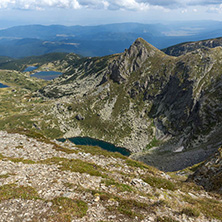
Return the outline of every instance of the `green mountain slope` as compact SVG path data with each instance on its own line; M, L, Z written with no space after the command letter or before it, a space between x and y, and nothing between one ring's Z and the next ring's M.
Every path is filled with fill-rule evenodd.
M222 51L220 47L212 49L204 48L184 55L177 58L165 54L139 37L130 48L123 53L105 57L93 58L85 58L74 63L67 68L67 73L55 80L50 84L39 91L39 95L59 103L53 111L53 115L59 116L63 129L64 136L70 137L80 135L102 139L128 148L133 152L137 154L132 157L147 163L152 164L164 170L177 170L201 161L214 152L220 144L222 108L222 83L220 62L222 58ZM75 116L81 114L83 120L78 120Z
M19 59L13 59L6 57L2 57L2 60L0 57L0 69L14 70L21 71L22 71L27 67L31 65L41 66L42 65L46 63L53 62L64 59L66 57L67 53L50 53L40 56L32 56ZM77 55L76 57L78 57Z

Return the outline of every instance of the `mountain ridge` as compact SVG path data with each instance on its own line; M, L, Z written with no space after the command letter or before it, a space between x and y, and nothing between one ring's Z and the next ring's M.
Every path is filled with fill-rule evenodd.
M220 127L221 99L217 95L221 95L221 79L219 73L219 59L221 58L222 52L220 48L210 49L200 49L177 58L166 55L162 52L152 47L139 37L129 49L122 53L110 57L106 57L106 66L96 71L93 67L105 58L91 59L85 64L85 68L81 65L75 69L74 74L70 71L68 75L64 74L52 84L47 86L40 91L42 95L57 98L66 98L68 104L70 104L70 111L85 116L84 120L77 122L78 133L74 130L73 135L86 135L100 139L102 138L128 148L135 152L141 151L152 144L152 141L158 141L160 147L153 153L148 151L148 154L142 153L142 157L133 154L133 157L149 164L157 164L160 159L152 160L152 156L167 151L166 156L174 155L176 150L181 150L178 154L178 161L174 160L174 164L167 164L167 159L161 162L161 169L168 170L174 170L181 169L202 160L213 153L218 147L217 143L222 141L216 139L215 142L204 139L204 135L212 132L212 138L215 137L213 131L221 132ZM122 133L110 140L105 130L98 138L96 126L96 121L101 123L112 120ZM197 159L193 153L193 159L186 155L182 158L188 158L187 163L181 162L180 153L181 152L182 157L186 152L197 152ZM75 100L80 100L79 107L83 106L84 101L88 104L88 108L77 108L78 104ZM203 146L195 151L194 146ZM137 124L128 124L129 121L133 121ZM71 130L66 136L72 136ZM208 107L208 99L212 105ZM95 122L91 122L92 114ZM215 144L206 145L208 142ZM158 158L163 158L160 154ZM211 148L206 149L207 145ZM90 111L86 111L90 107ZM139 145L136 141L140 141Z
M8 29L0 30L0 55L7 56L15 58L19 58L27 56L40 55L52 52L71 52L85 56L103 56L121 52L132 44L136 38L140 36L156 47L161 49L178 43L222 36L222 32L220 28L220 22L206 21L196 23L190 22L187 24L182 23L160 24L120 23L95 26L72 26L52 25L48 26L38 25L33 25L12 27ZM183 26L189 26L191 30L188 30Z
M19 87L19 83L25 79L24 90L18 93L20 98L27 90L36 89L40 90L20 99L21 106L14 105L15 112L5 113L0 121L2 129L11 129L13 120L15 129L21 121L23 125L27 129L33 128L52 138L86 136L106 141L128 149L133 153L131 157L158 167L163 170L170 171L178 170L202 161L217 150L221 143L220 137L221 131L221 88L220 61L222 57L221 47L211 48L202 48L178 57L168 56L142 39L138 38L130 48L121 53L103 57L90 57L82 58L73 54L69 54L56 61L43 64L37 70L46 70L50 68L65 73L58 78L47 83L43 81L35 85L35 79L29 77L30 73L9 72L5 70L0 72L3 83L13 84ZM9 102L11 108L15 101L12 91L8 97L7 105L1 109L8 111ZM21 115L21 110L28 115ZM35 105L33 109L32 100Z
M220 46L222 46L222 37L219 37L219 38L203 40L192 42L188 42L179 44L169 47L165 49L162 49L162 51L169 55L176 56L184 55L185 54L189 52L191 52L197 50L201 48L214 48Z

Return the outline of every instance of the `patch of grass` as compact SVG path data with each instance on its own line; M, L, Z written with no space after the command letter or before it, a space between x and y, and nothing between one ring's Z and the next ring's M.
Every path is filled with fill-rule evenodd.
M147 183L152 186L160 189L161 188L170 190L174 191L176 188L175 184L168 180L163 178L152 176L148 176L143 179L146 183Z
M24 164L35 164L36 162L32 160L20 158L9 158L7 159L15 163L22 162Z
M135 200L131 199L126 199L128 200L122 199L118 199L117 201L119 202L119 206L117 207L117 211L122 214L128 216L130 218L135 218L136 216L140 219L143 219L144 217L141 211L145 211L147 213L149 210L149 205L145 203L139 202Z
M4 179L9 177L9 174L4 174L6 175L0 175L0 179Z
M56 164L60 165L60 169L66 171L70 170L68 171L83 173L89 174L92 176L97 176L106 177L101 172L105 170L99 166L95 164L86 162L78 159L70 159L55 157L52 158L46 160L40 161L40 163L49 164Z
M155 136L152 141L146 146L146 149L151 149L153 147L158 147L161 143L161 141L157 140Z
M158 216L156 220L156 222L179 222L179 221L167 216Z
M146 203L137 201L133 199L123 199L113 194L108 193L99 191L97 190L83 189L79 191L84 191L89 192L93 193L91 194L95 196L99 195L101 201L105 201L112 200L118 202L118 205L114 205L110 206L110 204L107 208L107 210L117 214L118 213L122 214L128 217L133 219L133 218L137 217L142 220L145 217L142 215L147 215L152 209L152 207Z
M0 152L0 160L4 159L5 158Z
M25 135L28 137L30 137L36 139L40 139L44 141L44 139L46 139L43 135L35 131L29 129L19 128L13 128L15 129L10 129L6 131L9 133L16 133L20 134Z
M194 199L187 195L185 197L184 195L184 200L193 206L199 211L207 217L210 218L214 218L220 220L222 220L222 211L221 202L214 199L210 199L205 197L206 198L202 198Z
M56 149L54 150L59 151L67 153L67 154L78 153L78 151L76 150L67 148L59 145L55 143L53 147L53 149Z
M121 154L117 152L110 152L103 149L97 146L92 146L80 145L76 145L76 147L80 148L82 150L86 153L90 153L92 155L102 155L106 157L112 157L116 158L127 159L127 157L126 157Z
M4 159L7 160L11 161L15 163L21 162L25 164L34 164L37 162L28 159L18 158L6 157L1 154L0 155L0 160Z
M54 145L53 146L52 148L56 150L57 151L65 152L65 153L69 154L74 153L78 153L78 151L71 149L66 148L57 144L58 143L53 142L40 133L29 129L18 128L16 129L8 130L8 133L16 133L20 134L25 135L28 137L30 137L39 141L44 142L50 144ZM18 148L17 146L16 148Z
M31 119L34 117L32 114L27 114L25 115L18 112L19 113L13 113L12 115L8 116L3 119L0 119L0 129L3 130L7 129L9 132L9 130L13 130L16 127L21 127L21 126L25 128L25 127L30 128L32 128L33 122Z
M113 185L117 188L118 192L132 192L134 191L132 187L126 184L121 184L117 182L113 179L108 179L104 181L106 186L109 186Z
M6 83L11 85L16 86L30 90L34 91L38 89L39 89L45 85L46 85L46 81L39 79L34 79L28 76L23 73L18 72L16 71L0 70L0 79Z
M137 168L146 169L151 173L155 175L158 171L155 167L149 166L141 162L133 160L133 159L128 158L125 162L128 166L134 167Z
M186 207L182 209L181 214L185 214L190 217L199 217L200 213L199 210L195 209L197 208L191 207Z
M200 186L192 182L186 182L188 181L184 182L182 181L178 181L177 180L176 185L181 191L185 192L196 191L194 192L199 191L203 190L204 189Z
M83 202L85 201L78 200L74 200L69 198L63 197L59 197L52 200L51 201L53 204L53 208L57 213L52 219L54 220L52 221L65 222L71 222L73 217L76 217L81 218L86 215L86 213L88 209L87 203Z
M8 185L4 185L0 187L0 201L11 199L21 198L22 199L32 199L37 200L35 199L40 199L38 195L38 194L35 189L29 186L25 187L26 186L17 186L14 184L10 184Z
M204 160L203 162L198 163L192 166L186 168L175 173L181 173L190 175L191 174L192 174L200 167L204 164Z

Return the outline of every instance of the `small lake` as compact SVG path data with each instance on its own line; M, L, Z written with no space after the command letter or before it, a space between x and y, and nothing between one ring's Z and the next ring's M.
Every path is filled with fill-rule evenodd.
M39 67L34 66L30 66L26 68L23 72L30 72L38 68Z
M0 84L0 88L5 88L10 87L1 83Z
M91 138L87 137L74 137L72 138L68 138L71 142L77 145L83 145L98 146L103 149L112 152L118 152L125 156L130 156L131 152L125 148L121 147L118 147L110 143L104 142L104 141ZM67 139L59 139L59 141L63 142Z
M35 77L41 79L47 80L51 80L56 78L62 74L61 72L51 71L41 71L39 72L35 72L37 73L30 75L33 77Z

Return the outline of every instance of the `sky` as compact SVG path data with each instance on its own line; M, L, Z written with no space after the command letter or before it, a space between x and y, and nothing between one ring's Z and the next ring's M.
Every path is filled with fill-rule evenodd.
M0 29L18 25L36 24L49 25L53 24L70 25L93 25L128 22L150 23L178 21L213 20L222 21L222 0L0 0Z

